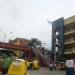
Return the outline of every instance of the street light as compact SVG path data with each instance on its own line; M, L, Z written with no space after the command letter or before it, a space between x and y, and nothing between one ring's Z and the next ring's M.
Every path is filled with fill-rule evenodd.
M6 42L6 32L4 35L4 42Z
M3 34L3 42L6 42L6 33L0 29L0 32L4 33Z
M1 33L2 30L0 28L0 33ZM0 41L1 43L1 39L0 37ZM2 34L0 34L0 35L1 35Z
M10 40L14 39L13 38L13 32L10 32L11 35Z
M47 20L48 24L50 24L51 26L51 31L52 29L51 33L52 33L53 30L54 36L55 37L56 37L55 30L55 28L52 28L52 25L53 25L51 21ZM56 50L58 49L54 48L54 53L53 51L54 57L54 64L56 61ZM57 47L55 45L57 44L54 44L54 47ZM51 35L52 35L53 34L51 34Z

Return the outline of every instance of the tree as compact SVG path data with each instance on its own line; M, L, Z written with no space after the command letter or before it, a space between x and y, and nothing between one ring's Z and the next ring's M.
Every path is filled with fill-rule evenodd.
M42 43L41 41L35 38L32 38L30 41L30 43L28 43L28 46L32 48L41 47Z

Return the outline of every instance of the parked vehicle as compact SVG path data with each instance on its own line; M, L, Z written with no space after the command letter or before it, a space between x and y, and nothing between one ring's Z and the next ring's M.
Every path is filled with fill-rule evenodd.
M35 60L33 62L33 67L31 68L36 69L38 70L40 66L39 63L39 61Z
M27 69L32 69L33 64L31 63L33 62L27 61Z
M65 62L59 62L59 70L66 70L66 66Z
M29 75L27 72L27 66L24 60L22 59L15 59L11 64L8 71L7 75Z

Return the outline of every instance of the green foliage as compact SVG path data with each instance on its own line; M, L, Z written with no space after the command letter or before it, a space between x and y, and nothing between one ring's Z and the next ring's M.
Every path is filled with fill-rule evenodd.
M31 42L27 45L30 47L35 48L37 47L41 47L42 43L41 41L35 38L33 38L29 41Z

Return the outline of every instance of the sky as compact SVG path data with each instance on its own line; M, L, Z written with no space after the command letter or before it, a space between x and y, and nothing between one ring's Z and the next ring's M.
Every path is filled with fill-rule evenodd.
M50 49L51 45L51 24L50 24L46 21L49 20L52 22L57 19L61 17L64 17L65 19L71 16L75 15L75 0L0 0L0 41L3 41L8 42L9 39L13 39L18 37L21 38L28 38L26 39L36 38L40 40L44 43L47 43L44 45Z

